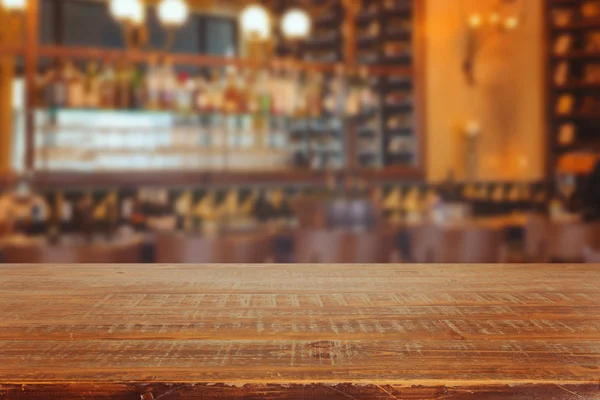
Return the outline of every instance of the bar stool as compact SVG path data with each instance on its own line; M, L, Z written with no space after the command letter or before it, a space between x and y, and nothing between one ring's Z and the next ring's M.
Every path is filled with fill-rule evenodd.
M424 225L411 230L413 261L420 263L496 263L502 261L503 251L503 230L497 227L473 224L457 224L455 225Z
M258 232L256 233L232 234L224 236L206 236L171 233L158 234L156 241L156 262L164 264L175 263L198 263L203 264L220 263L257 264L270 262L273 256L272 245L272 236L266 233Z
M111 264L116 263L121 264L136 263L140 262L140 257L141 243L136 240L132 240L125 243L112 243L83 245L49 245L42 243L7 243L3 249L3 259L4 263L21 264Z
M294 262L299 263L363 263L367 264L378 263L387 263L395 261L394 232L381 229L361 233L338 230L316 230L302 230L296 233L294 243Z
M586 248L596 248L600 247L600 222L593 223L575 222L565 222L557 223L548 221L537 225L528 225L526 236L531 243L527 245L528 250L533 252L532 255L538 260L542 262L581 262L584 258L584 252Z
M600 250L596 250L588 247L589 248L584 249L584 261L585 263L596 264L600 264Z

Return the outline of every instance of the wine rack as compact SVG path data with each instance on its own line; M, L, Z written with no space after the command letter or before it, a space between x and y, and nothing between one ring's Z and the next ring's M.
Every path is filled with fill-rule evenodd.
M414 100L415 84L412 76L390 74L385 76L370 79L369 83L378 95L378 110L360 119L356 131L358 138L358 151L359 165L363 167L415 167L420 164L419 153L420 144L418 139ZM356 18L357 34L356 42L358 63L362 65L384 65L410 67L414 65L413 56L416 25L412 0L379 0L364 2Z
M600 2L592 0L546 0L546 24L548 52L547 101L549 137L549 160L548 171L550 175L560 172L572 173L585 172L578 167L573 168L574 164L581 164L587 158L597 158L600 153ZM578 162L572 163L573 157L577 157Z

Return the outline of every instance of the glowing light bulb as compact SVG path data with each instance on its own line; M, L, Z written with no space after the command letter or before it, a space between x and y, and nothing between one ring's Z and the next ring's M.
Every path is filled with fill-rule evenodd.
M478 14L472 14L469 18L469 24L472 28L476 28L480 27L482 23L482 19L480 15Z
M264 7L257 5L250 5L243 10L240 16L240 24L243 34L253 38L264 40L268 39L271 33L271 21L268 12Z
M184 24L188 17L189 13L188 7L184 0L162 0L158 7L158 15L159 19L163 25L168 26L180 26Z
M289 39L304 39L309 35L311 28L311 21L309 15L304 11L300 9L291 9L284 14L281 24L281 28L284 35Z
M504 23L505 29L509 30L513 30L517 28L519 24L519 22L518 18L514 17L510 17L506 19Z
M2 0L1 3L4 8L9 11L21 11L25 10L26 6L26 0Z
M143 23L145 18L144 7L140 0L111 0L110 7L110 11L114 18L122 22L126 22L130 23L139 24Z

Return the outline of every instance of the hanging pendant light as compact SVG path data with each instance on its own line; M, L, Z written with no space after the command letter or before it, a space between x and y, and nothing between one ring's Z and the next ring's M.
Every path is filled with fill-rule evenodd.
M184 0L162 0L158 7L158 17L160 21L164 26L169 27L179 27L183 25L187 19L189 14L188 6Z
M25 10L27 1L25 0L2 0L1 3L2 7L8 11L23 11Z
M271 19L267 10L263 7L259 5L250 5L243 10L240 15L240 27L244 36L255 39L266 40L271 36Z
M144 6L140 0L111 0L110 5L110 11L113 17L120 22L125 23L129 23L139 25L144 22L145 18Z
M281 29L286 38L294 40L302 39L306 39L310 33L311 27L311 21L307 12L300 9L291 9L286 12L283 17L281 23Z

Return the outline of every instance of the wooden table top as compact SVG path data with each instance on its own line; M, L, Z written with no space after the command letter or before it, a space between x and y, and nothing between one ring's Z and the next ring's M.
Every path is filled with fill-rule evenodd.
M339 266L334 265L244 266L5 266L0 268L0 398L121 399L344 399L600 399L600 265L472 265L466 266L386 265Z

